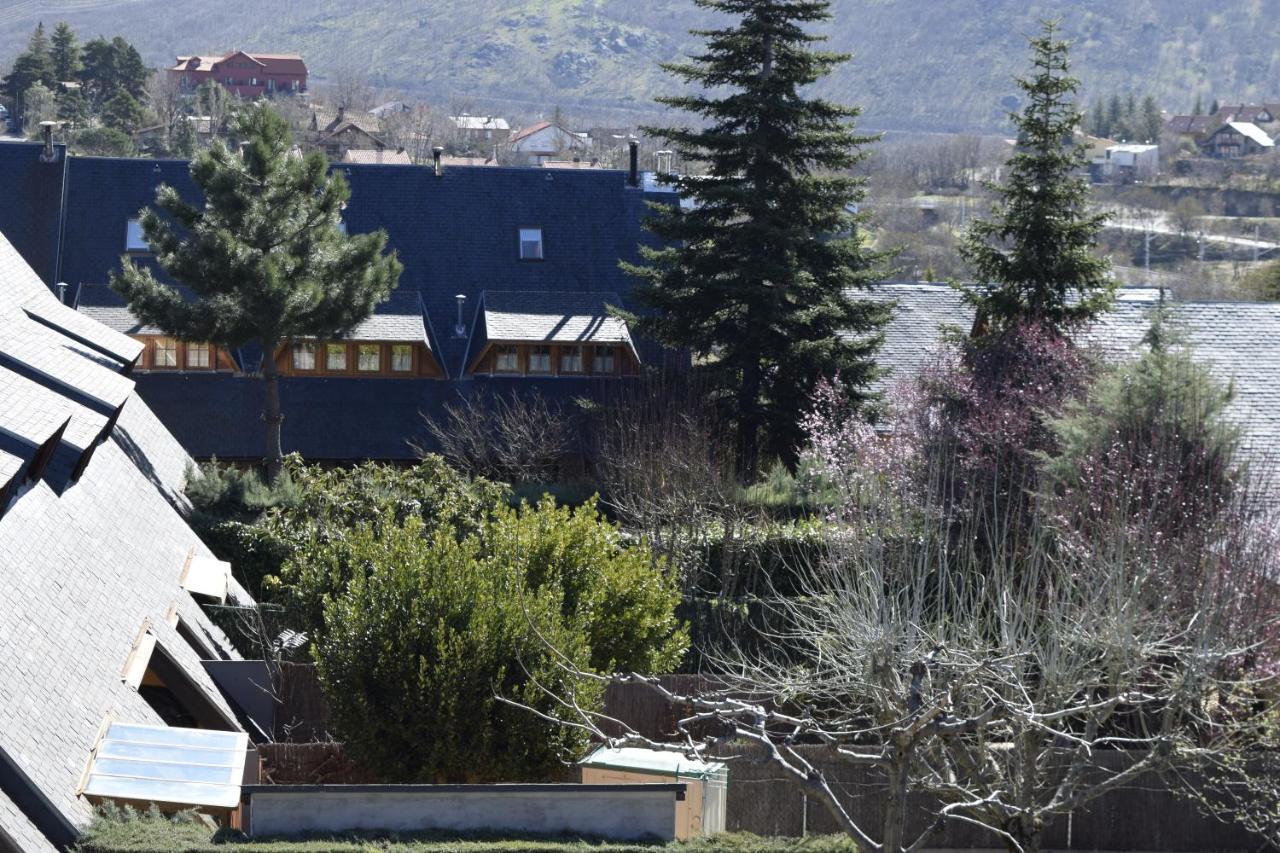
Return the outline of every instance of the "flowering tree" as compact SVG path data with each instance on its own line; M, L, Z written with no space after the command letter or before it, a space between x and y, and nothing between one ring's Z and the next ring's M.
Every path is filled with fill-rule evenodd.
M1243 479L1231 483L1233 501L1252 510L1214 514L1196 538L1171 541L1158 514L1129 511L1149 499L1144 480L1101 476L1094 490L1041 488L1043 470L1059 447L1058 415L1075 395L1094 406L1105 389L1088 392L1084 357L1061 338L1026 328L1001 360L989 350L945 355L920 384L891 394L887 439L847 415L839 388L819 388L807 428L806 467L841 495L831 512L826 558L796 568L800 593L768 601L767 640L708 650L717 690L677 697L653 679L624 675L694 709L665 743L606 728L568 696L577 724L609 740L702 754L752 741L865 847L895 852L921 849L932 833L906 838L909 792L926 792L932 830L949 821L975 822L997 834L1012 850L1035 851L1050 821L1146 774L1226 754L1255 723L1251 700L1269 675L1253 663L1268 641L1265 617L1248 624L1237 616L1277 566L1275 544L1253 521L1261 517ZM875 827L855 817L800 743L879 773L887 790L886 809ZM1199 582L1176 598L1163 582L1174 569L1192 572ZM1114 458L1084 451L1081 463L1091 471ZM1052 365L1075 365L1082 370L1044 373Z

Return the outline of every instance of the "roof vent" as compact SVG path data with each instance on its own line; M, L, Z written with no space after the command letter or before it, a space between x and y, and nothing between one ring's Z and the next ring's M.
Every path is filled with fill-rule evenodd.
M56 286L58 298L61 303L66 304L66 294L68 285L64 280L56 283L55 288Z
M434 173L436 177L440 177L442 174L441 160L444 149L439 146L435 146L432 150L434 169Z
M454 332L454 338L466 338L466 329L463 320L463 311L466 295L460 293L455 296L457 308L457 317Z
M55 121L41 121L40 125L43 142L43 148L39 158L41 162L49 163L57 161L57 153L53 146L53 130L59 123Z
M629 166L628 185L632 187L639 187L639 172L638 168L639 150L639 144L637 140L633 139L629 141Z

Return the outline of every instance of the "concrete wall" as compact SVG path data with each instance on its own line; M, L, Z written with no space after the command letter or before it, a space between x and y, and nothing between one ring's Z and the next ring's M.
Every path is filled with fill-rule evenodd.
M676 802L685 796L684 784L638 785L454 785L246 786L242 792L245 831L252 836L289 836L307 833L335 833L353 830L408 832L427 830L508 832L513 834L568 835L626 840L652 838L666 842L674 838Z

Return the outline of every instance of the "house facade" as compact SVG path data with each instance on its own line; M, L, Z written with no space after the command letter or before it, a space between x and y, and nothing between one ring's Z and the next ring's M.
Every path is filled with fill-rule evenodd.
M654 243L642 226L650 201L671 201L675 196L639 174L601 169L559 170L444 165L438 175L432 166L340 163L352 193L342 218L350 234L386 229L389 246L405 267L398 288L374 315L341 340L297 340L268 355L280 366L284 448L318 461L411 460L417 455L412 445L432 446L423 417L443 417L445 405L470 395L538 394L549 401L606 400L645 367L677 362L677 356L632 335L612 309L628 309L632 280L620 269L619 261L640 262L639 245ZM249 461L263 456L261 353L250 347L225 350L200 341L179 341L138 323L105 282L125 252L133 263L152 264L137 222L140 209L153 203L156 187L164 182L198 203L186 161L76 157L54 164L40 162L40 145L16 143L0 147L0 179L19 196L0 210L0 226L48 287L65 281L68 302L84 316L142 344L132 375L141 397L194 457Z
M1267 133L1253 123L1230 121L1206 136L1200 144L1201 151L1208 156L1224 159L1232 159L1249 156L1274 150L1275 142Z
M302 57L296 54L252 54L237 50L218 56L178 56L168 73L177 80L184 91L193 91L206 81L213 80L241 98L254 98L264 95L305 92L307 87L308 70Z
M585 134L574 133L549 121L543 121L513 132L510 137L509 147L519 160L529 165L540 165L549 160L572 159L573 155L584 155L590 149L590 141Z

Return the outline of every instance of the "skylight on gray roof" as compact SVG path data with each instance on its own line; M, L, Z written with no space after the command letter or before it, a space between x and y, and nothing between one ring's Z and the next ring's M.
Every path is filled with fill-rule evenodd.
M121 723L112 722L93 752L82 794L93 802L108 801L166 806L232 809L239 804L248 740L245 733Z

